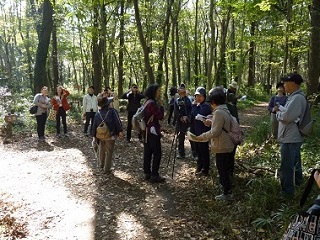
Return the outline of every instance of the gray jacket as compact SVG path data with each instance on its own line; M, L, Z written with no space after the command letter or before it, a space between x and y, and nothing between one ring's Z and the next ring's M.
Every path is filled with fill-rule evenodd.
M37 111L35 115L42 115L43 113L47 113L47 110L51 108L51 105L50 98L41 94L42 93L39 93L35 95L33 103L38 106L38 107Z
M307 106L307 102L304 94L301 89L300 89L290 94L288 98L283 111L277 111L276 117L279 122L278 135L278 139L280 143L295 143L302 142L303 138L299 131L297 122L300 118L301 120Z

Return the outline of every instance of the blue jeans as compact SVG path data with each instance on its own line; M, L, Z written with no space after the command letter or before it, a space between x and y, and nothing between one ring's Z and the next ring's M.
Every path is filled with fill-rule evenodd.
M301 156L300 152L301 148L302 142L297 142L299 143L281 143L280 146L281 157L280 176L282 191L282 192L286 194L293 195L295 190L294 188L296 184L298 186L302 184L303 176L302 177Z

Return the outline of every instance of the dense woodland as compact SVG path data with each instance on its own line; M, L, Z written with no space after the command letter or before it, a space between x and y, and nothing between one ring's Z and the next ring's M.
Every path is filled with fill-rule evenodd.
M163 86L164 93L172 85L177 85L184 81L191 89L202 84L208 88L221 84L225 85L235 78L242 86L254 86L260 84L268 90L270 85L278 81L282 75L294 71L300 72L307 81L307 91L309 95L316 91L320 72L320 2L316 0L191 0L91 0L0 0L0 71L1 85L6 85L18 89L24 87L37 93L43 84L52 87L58 83L71 86L80 93L84 93L89 85L94 85L98 93L105 86L111 86L121 95L131 83L137 83L142 90L149 83L157 82Z
M68 222L69 230L62 220L68 211L55 212L56 200L48 209L48 192L44 192L45 204L37 202L40 198L38 192L31 189L40 183L48 182L44 189L55 192L58 187L67 185L68 199L61 198L59 203L72 210L69 199L69 191L73 193L76 200L94 197L92 205L96 213L95 239L119 239L123 229L115 224L115 218L130 213L144 228L134 226L144 239L165 239L173 233L177 239L279 239L290 222L292 215L300 210L299 202L303 189L298 189L294 199L283 199L277 175L280 160L278 143L269 138L270 124L265 105L253 106L269 98L270 88L286 73L298 71L307 82L303 86L309 96L317 91L320 73L320 0L101 0L0 0L0 107L19 114L13 129L14 137L12 144L0 145L2 170L7 174L2 174L0 209L6 215L0 216L0 229L14 229L13 233L34 234L35 239L50 239L50 231L55 230L60 233L81 233L78 229L85 229L81 223L75 231L72 221ZM213 196L220 190L214 169L211 179L197 179L192 172L195 165L192 161L177 162L175 178L162 187L151 187L140 179L142 145L129 145L119 140L117 147L117 175L107 177L97 172L91 147L91 139L79 134L82 130L80 104L73 107L69 114L71 138L55 139L55 122L49 120L46 129L50 142L43 146L34 142L35 120L30 114L20 114L27 111L34 93L38 92L43 85L49 86L51 95L56 84L61 83L71 91L71 96L82 96L89 85L94 85L97 93L108 85L120 95L133 83L137 83L140 89L144 89L149 83L160 83L165 94L171 86L176 86L183 82L191 90L200 85L206 86L207 90L216 85L227 85L233 80L238 80L242 93L253 92L248 101L239 101L239 111L242 116L241 123L247 130L245 144L237 149L235 204L226 205L214 200ZM313 136L306 139L302 149L304 176L309 175L308 170L319 166L320 107L314 104L312 109L315 122ZM163 140L164 166L171 152L174 130L163 122L165 131ZM78 174L79 163L95 174ZM33 197L30 203L20 196L22 191ZM15 224L6 212L22 218ZM16 200L8 197L11 190L16 191ZM13 96L11 101L6 98L8 87ZM309 204L318 193L320 189L314 189ZM156 213L157 218L149 218L150 213Z

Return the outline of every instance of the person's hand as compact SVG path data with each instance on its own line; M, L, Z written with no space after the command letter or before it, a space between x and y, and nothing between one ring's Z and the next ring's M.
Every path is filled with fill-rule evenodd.
M205 119L207 120L203 121L204 125L208 127L210 127L212 124L212 120L210 119Z
M119 132L118 136L121 141L123 138L123 132Z
M315 170L314 177L314 178L319 188L320 188L320 174L318 169L316 172Z
M277 112L279 111L279 106L274 106L274 111Z

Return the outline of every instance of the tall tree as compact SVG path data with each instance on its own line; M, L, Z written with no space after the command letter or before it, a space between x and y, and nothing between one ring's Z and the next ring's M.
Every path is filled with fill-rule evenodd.
M118 75L119 79L118 80L118 95L122 97L123 91L124 71L124 58L125 38L125 14L125 4L124 6L125 1L123 0L121 0L120 7L120 23L119 42L119 58Z
M53 77L53 85L55 88L59 82L59 69L58 58L58 54L57 35L57 18L55 14L54 15L53 23L52 36L52 52L51 56ZM52 3L53 3L53 7L55 7L55 0L53 0ZM55 12L56 11L52 12L55 13Z
M150 58L149 54L150 54L149 48L147 45L147 43L144 36L143 29L141 21L139 6L138 0L134 0L133 3L134 3L135 17L137 27L139 38L144 55L144 61L146 72L147 72L148 80L149 83L154 83L155 81L155 75L154 77L153 69L150 62Z
M102 78L101 75L102 71L101 60L101 51L99 42L100 36L99 28L100 29L99 23L100 21L99 14L100 6L99 1L94 1L93 8L93 23L92 44L92 56L93 76L93 85L95 89L96 94L97 93L101 92L101 82Z
M44 0L43 5L42 20L42 24L41 29L39 33L39 39L36 57L34 73L34 93L36 93L40 91L42 86L46 84L47 84L46 64L47 60L48 51L50 43L50 38L52 30L53 24L53 8L51 3L50 0Z
M250 42L249 55L249 67L248 72L249 70L248 77L248 86L254 86L255 82L255 44L256 46L254 39L253 41L255 34L256 22L253 22L251 23L250 32L252 39Z
M307 84L307 95L315 93L318 87L319 82L320 70L320 15L320 1L318 0L313 0L312 4L309 10L310 10L311 22L311 29L310 50L309 72L309 78Z

